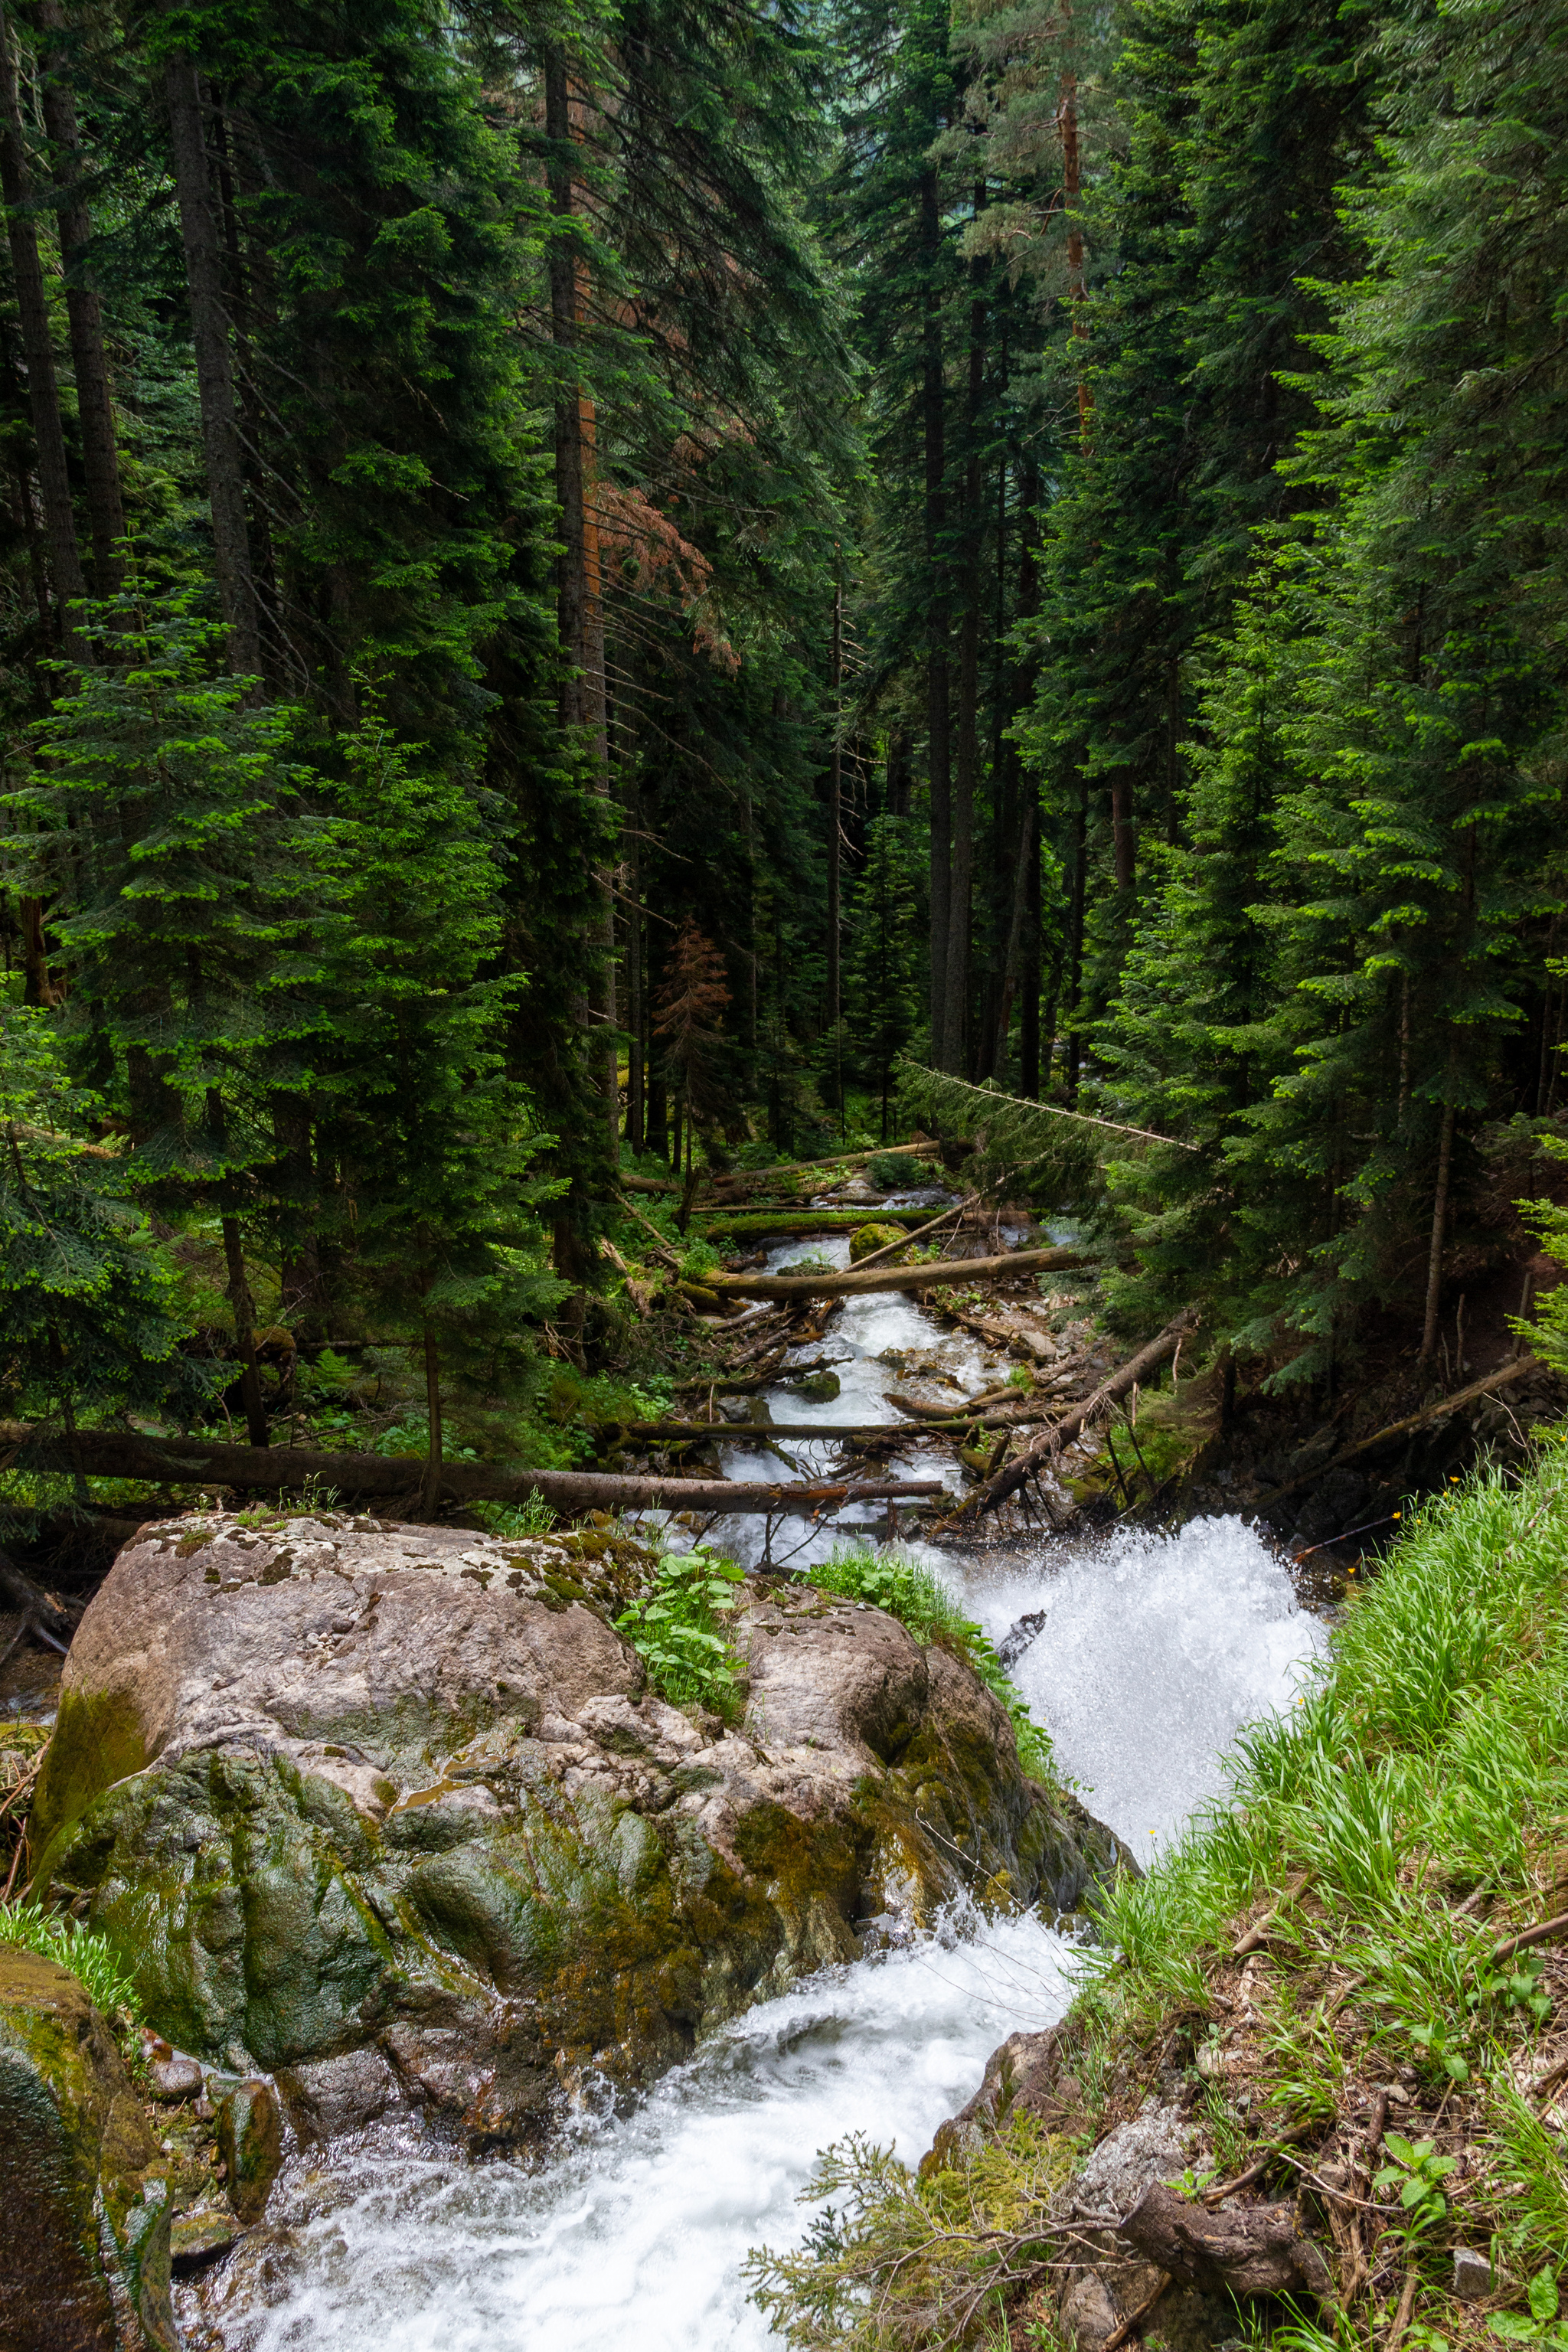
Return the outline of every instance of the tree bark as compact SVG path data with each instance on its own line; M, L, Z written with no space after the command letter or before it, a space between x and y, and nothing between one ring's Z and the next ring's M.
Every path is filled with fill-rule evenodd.
M438 1507L442 1483L443 1450L439 1354L435 1334L427 1324L424 1331L423 1349L427 1412L427 1451L422 1500L425 1517L433 1519Z
M261 667L259 630L245 496L243 456L223 280L223 253L214 211L198 71L189 56L175 56L165 66L165 86L196 371L219 601L228 632L231 669L238 676L257 677Z
M982 472L980 447L980 413L983 402L985 346L985 305L977 299L970 304L963 508L963 589L959 636L956 788L953 793L948 946L945 969L947 1068L962 1073L968 1065L970 970L974 855L974 814L979 789L980 581Z
M563 547L558 568L558 629L563 666L558 703L563 729L585 734L596 793L608 793L607 719L605 626L597 520L592 500L596 449L596 413L582 378L579 357L585 305L584 267L576 233L569 225L576 215L573 151L583 101L574 97L566 50L552 43L544 53L545 131L550 149L547 173L550 209L557 225L550 241L548 269L552 341L559 358L554 418L555 487ZM610 1156L615 1161L619 1149L614 898L601 876L603 959L598 1008L606 1032L598 1056L590 1034L589 1060L600 1059Z
M844 1108L841 1045L837 1033L841 1013L841 833L842 756L839 734L839 702L842 665L842 582L837 575L837 548L829 656L830 742L827 833L826 1023L835 1057L833 1105L842 1117Z
M62 1001L50 976L41 898L29 894L19 894L18 902L25 980L24 1002L27 1006L53 1008Z
M1134 886L1136 852L1131 777L1125 770L1119 770L1114 775L1111 787L1111 804L1115 882L1118 894L1131 893Z
M85 254L92 235L90 215L80 192L82 157L60 0L40 0L38 16L47 41L41 94L45 125L55 152L61 194L58 217L69 333L77 392L89 524L93 547L95 587L100 599L115 596L122 583L125 524L115 426L100 298L87 273Z
M1081 1034L1079 1026L1086 904L1089 777L1086 764L1079 769L1079 793L1076 824L1072 893L1069 914L1068 966L1065 994L1068 1036L1067 1054L1067 1089L1069 1105L1077 1102L1081 1055Z
M931 170L922 178L921 188L921 235L926 281L922 331L921 415L924 467L927 625L927 698L930 822L931 1055L933 1068L949 1069L947 963L951 910L952 756L949 688L949 626L946 600L945 389L942 307L936 281L942 250L937 175Z
M1422 1369L1428 1367L1436 1350L1441 1291L1443 1243L1447 1210L1452 1149L1456 1112L1452 1100L1443 1106L1430 1243L1424 1325L1419 1360Z
M711 1275L703 1276L703 1286L718 1295L782 1300L851 1297L980 1283L1016 1275L1069 1270L1100 1261L1071 1249L1047 1248L983 1258L936 1262L900 1268L889 1266L837 1273L795 1275Z
M80 560L71 497L51 325L33 211L33 192L16 83L16 63L6 11L0 5L0 106L3 110L3 134L0 138L0 187L8 213L7 230L28 379L29 404L37 455L37 467L62 644L72 658L81 658L79 624L70 606L88 593Z

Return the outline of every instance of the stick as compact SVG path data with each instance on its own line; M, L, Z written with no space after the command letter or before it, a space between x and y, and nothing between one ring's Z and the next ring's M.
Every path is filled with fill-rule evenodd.
M1086 1400L1025 1448L1014 1459L939 1525L948 1530L967 1514L992 1509L1024 1483L1047 1457L1053 1457L1089 1424L1172 1352L1178 1340L1194 1328L1195 1311L1186 1308L1152 1340L1121 1367Z
M928 1287L991 1281L1019 1274L1065 1270L1100 1265L1100 1259L1067 1249L1048 1248L977 1259L941 1261L915 1267L800 1275L707 1276L702 1286L719 1295L778 1299L829 1298L873 1293L921 1290Z
M979 1199L978 1193L973 1194L909 1233L901 1241L887 1244L861 1259L855 1270L862 1273L889 1258L897 1250L909 1246L942 1225L958 1218Z
M1163 2295L1172 2283L1171 2276L1166 2274L1150 2296L1131 2314L1119 2324L1100 2347L1100 2352L1118 2352L1135 2328L1142 2324Z
M1202 2193L1201 2201L1206 2204L1216 2204L1260 2179L1277 2156L1311 2136L1315 2126L1307 2124L1294 2128L1274 2143L1247 2169L1228 2181L1214 2185Z
M1201 1153L1201 1147L1128 1125L1068 1110L1044 1102L1030 1101L1006 1095L996 1089L972 1085L942 1073L942 1087L956 1087L993 1108L1002 1106L1016 1108L1032 1115L1042 1114L1195 1153ZM922 1071L920 1075L935 1076L939 1074ZM1109 2342L1100 2352L1110 2352Z
M1497 1945L1491 1954L1492 1962L1497 1963L1510 1957L1518 1950L1536 1945L1568 1931L1568 1913L1558 1915Z

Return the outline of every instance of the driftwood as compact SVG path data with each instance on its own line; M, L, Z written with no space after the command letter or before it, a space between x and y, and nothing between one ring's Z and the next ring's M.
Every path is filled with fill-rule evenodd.
M1087 1398L1021 1451L941 1524L949 1528L968 1515L992 1509L1020 1486L1047 1461L1055 1455L1167 1358L1195 1325L1195 1311L1188 1308L1173 1320L1158 1336L1120 1367Z
M1545 1369L1537 1358L1527 1355L1359 1441L1325 1462L1296 1476L1262 1496L1254 1507L1262 1512L1303 1486L1320 1478L1430 1421L1445 1417L1482 1396Z
M569 1513L658 1508L747 1515L814 1514L858 1500L910 1498L942 1493L942 1481L809 1482L788 1485L542 1470L451 1462L442 1466L441 1494L458 1503L479 1499L523 1503L536 1491L546 1507ZM136 1478L176 1485L286 1492L304 1489L311 1481L342 1494L408 1498L420 1486L425 1465L416 1458L161 1439L127 1432L78 1431L74 1443L88 1475ZM27 1466L47 1469L72 1467L62 1437L20 1424L0 1423L0 1443L26 1447Z
M1017 1275L1069 1269L1097 1265L1100 1260L1068 1249L1047 1248L984 1258L938 1261L917 1266L816 1274L712 1276L705 1278L704 1286L719 1295L778 1299L827 1298L992 1281Z
M1304 2288L1323 2302L1336 2301L1331 2277L1320 2245L1301 2231L1296 2206L1285 2202L1217 2212L1188 2200L1164 2182L1151 2182L1115 2232L1141 2255L1183 2284L1211 2287L1222 2285L1240 2296L1280 2295Z

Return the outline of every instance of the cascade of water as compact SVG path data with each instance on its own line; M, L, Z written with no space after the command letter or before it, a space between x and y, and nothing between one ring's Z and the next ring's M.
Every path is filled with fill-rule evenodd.
M917 2159L941 2120L973 2091L989 2050L1010 2031L1048 2023L1066 2006L1069 1950L1037 1917L948 1922L942 1933L816 1979L729 2026L629 2113L583 2113L552 2158L534 2170L507 2159L472 2165L411 2129L377 2128L323 2169L296 2162L277 2190L267 2227L187 2309L237 2352L764 2352L770 2339L740 2280L748 2248L793 2242L807 2224L798 2201L818 2148L858 2129ZM1013 1672L1093 1810L1145 1856L1224 1785L1219 1755L1242 1723L1289 1703L1296 1677L1322 1647L1322 1629L1297 1608L1285 1570L1251 1528L1233 1518L1197 1521L1170 1538L1138 1534L1041 1547L1033 1560L969 1568L921 1549L998 1636L1024 1613L1044 1610L1047 1622ZM784 1388L773 1392L781 1421L895 1419L884 1395L903 1375L881 1358L918 1349L973 1392L999 1369L973 1340L952 1341L910 1301L893 1295L850 1301L835 1324L841 1397L816 1407ZM724 1451L731 1475L771 1475L782 1465L741 1437ZM823 1447L788 1439L813 1470L828 1465ZM804 1560L833 1540L805 1528Z

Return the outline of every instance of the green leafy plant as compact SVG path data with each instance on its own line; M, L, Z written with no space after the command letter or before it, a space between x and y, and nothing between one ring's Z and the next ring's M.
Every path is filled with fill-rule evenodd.
M740 1663L721 1627L737 1605L735 1587L742 1581L743 1570L700 1544L684 1554L668 1553L660 1558L652 1589L616 1621L642 1659L655 1689L674 1706L702 1705L727 1721L740 1714L745 1697Z
M1491 2316L1488 2322L1490 2332L1503 2340L1535 2344L1549 2347L1551 2352L1568 2352L1568 2327L1559 2319L1560 2299L1556 2272L1545 2266L1532 2278L1528 2292L1530 2318L1521 2314L1503 2313Z
M1375 2177L1374 2186L1381 2189L1397 2187L1405 2218L1402 2232L1408 2243L1425 2237L1440 2225L1447 2214L1447 2203L1438 2183L1455 2169L1455 2158L1436 2155L1433 2142L1426 2139L1414 2143L1394 2131L1384 2134L1384 2146L1394 2161L1384 2167Z
M1479 1974L1475 1987L1468 1997L1469 2005L1476 2010L1485 2005L1526 2013L1537 2026L1544 2025L1553 2008L1550 1995L1542 1988L1545 1956L1535 1950L1519 1955L1503 1968L1486 1968Z
M142 2018L141 2005L132 1982L115 1950L102 1935L84 1927L65 1915L48 1911L34 1900L21 1900L0 1908L0 1938L57 1962L76 1977L98 2009L111 2018L120 2011L135 2022Z
M1453 2040L1443 2022L1426 2021L1410 2027L1410 2038L1426 2060L1457 2084L1469 2081L1471 2070L1468 2062L1454 2045Z

